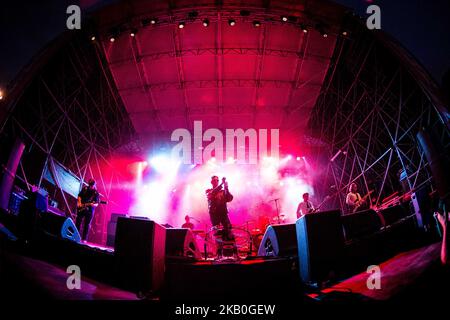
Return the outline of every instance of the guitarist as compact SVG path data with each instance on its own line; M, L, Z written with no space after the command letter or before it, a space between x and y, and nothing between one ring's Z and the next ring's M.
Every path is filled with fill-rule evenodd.
M297 209L297 218L299 218L307 214L315 213L317 210L309 199L309 193L305 193L301 196L303 197L303 202L300 202Z
M88 186L84 186L80 192L78 196L77 207L77 211L76 226L79 231L81 231L81 225L84 219L82 235L82 240L86 241L88 234L90 226L94 213L95 209L99 203L99 194L96 188L96 183L94 179L90 179L88 182Z
M357 184L356 183L352 183L349 188L349 192L346 197L346 203L348 207L348 213L352 213L356 212L359 208L365 201L365 199L361 197L361 195L357 192L358 188Z

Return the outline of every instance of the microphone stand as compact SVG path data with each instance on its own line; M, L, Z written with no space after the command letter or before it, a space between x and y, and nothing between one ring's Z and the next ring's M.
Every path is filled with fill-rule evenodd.
M204 225L204 230L205 234L204 241L204 259L207 260L207 243L208 239L207 224L205 223L203 223L197 219L193 217L191 217L189 218L197 222Z
M278 204L279 198L274 199L269 201L274 201L275 203L276 208L277 212L278 224L280 224L280 216Z

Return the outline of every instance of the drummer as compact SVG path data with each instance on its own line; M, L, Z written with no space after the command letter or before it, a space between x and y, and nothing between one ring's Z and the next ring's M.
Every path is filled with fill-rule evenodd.
M189 215L186 215L185 218L185 223L180 227L190 229L192 229L190 230L194 229L194 224L190 222L190 218Z

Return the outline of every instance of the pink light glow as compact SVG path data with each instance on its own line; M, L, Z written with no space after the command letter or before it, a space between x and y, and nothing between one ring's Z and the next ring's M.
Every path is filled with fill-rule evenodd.
M211 176L218 175L220 179L226 177L231 192L234 196L234 200L228 205L232 224L236 226L243 225L248 222L255 227L260 219L269 220L274 219L277 215L274 199L279 199L279 210L286 215L286 223L295 222L296 216L295 211L303 193L308 192L313 195L309 174L299 167L297 162L288 163L285 157L279 160L268 157L258 165L240 165L230 161L219 163L212 159L203 165L193 167L189 165L182 166L163 156L152 157L149 162L153 169L147 177L143 177L142 183L135 185L134 199L130 205L130 215L145 216L161 224L168 223L178 228L183 222L186 214L195 218L196 229L204 229L210 226L205 190L209 188Z

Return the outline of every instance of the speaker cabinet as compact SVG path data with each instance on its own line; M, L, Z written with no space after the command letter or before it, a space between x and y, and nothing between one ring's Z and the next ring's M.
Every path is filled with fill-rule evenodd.
M165 248L166 232L165 228L151 220L119 217L117 224L115 244L116 278L119 286L125 289L135 292L148 293L157 291L161 289L164 280L165 258Z
M407 209L400 205L391 207L385 209L380 212L382 218L385 226L388 226L400 221L408 216L408 212Z
M115 237L116 235L117 221L119 217L127 217L127 215L125 214L116 213L112 213L109 221L107 227L107 238L106 245L110 247L114 247Z
M43 231L52 235L65 239L79 243L81 242L81 236L72 219L64 216L55 215L54 213L44 212L41 214L40 225Z
M166 230L166 256L176 256L189 257L198 259L202 258L195 238L192 231L190 229L180 228L171 228Z
M258 252L258 256L272 256L276 257L285 256L293 256L297 255L297 245L295 224L283 224L281 225L272 225L267 228L260 245Z
M340 211L334 211L322 212L306 215L297 220L295 226L296 227L298 252L300 276L303 282L308 283L321 281L327 279L332 271L335 271L338 267L338 262L341 255L344 244L344 240L342 228Z
M0 208L6 210L10 209L8 208L11 192L13 188L16 171L26 145L17 138L16 138L11 151L7 162L5 167L1 170L0 189ZM1 166L3 167L3 162ZM2 148L5 148L3 145ZM4 149L1 151L4 152Z
M375 211L370 209L342 216L342 223L344 230L346 240L350 241L372 235L380 230L384 225L382 217Z

